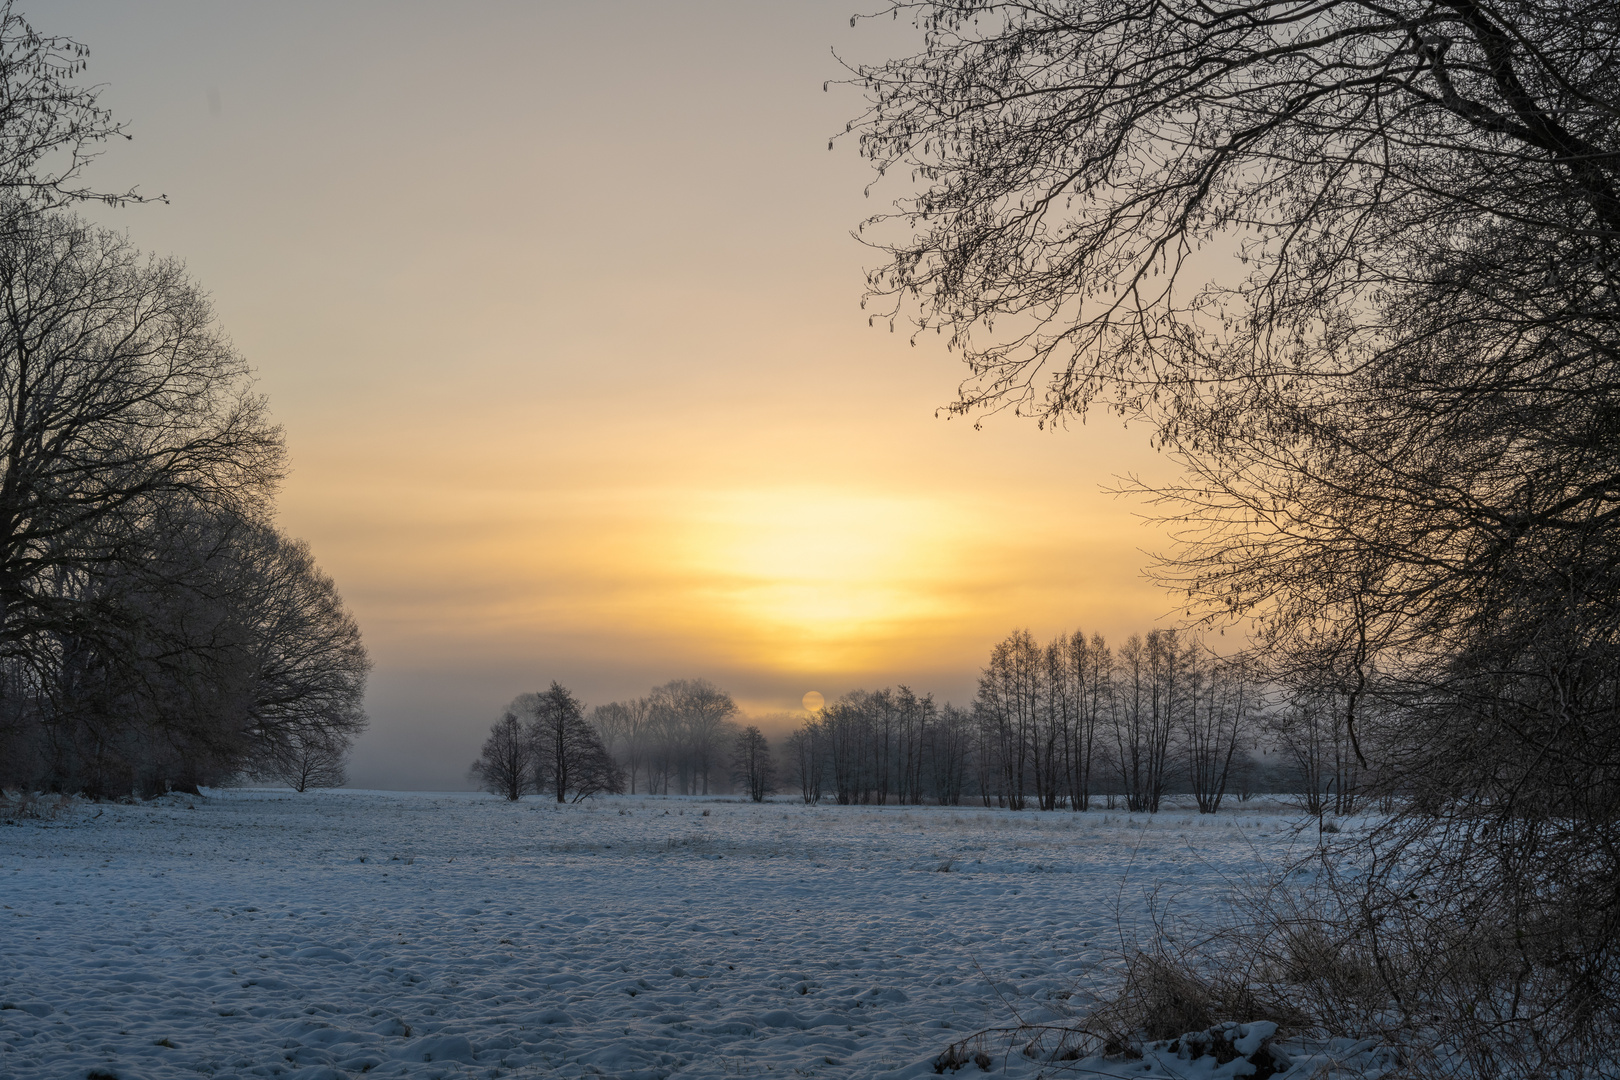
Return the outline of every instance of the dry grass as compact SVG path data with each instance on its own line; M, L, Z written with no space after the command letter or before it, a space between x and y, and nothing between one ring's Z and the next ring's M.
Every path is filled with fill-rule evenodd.
M1377 880L1340 878L1329 852L1318 851L1308 879L1287 873L1242 885L1218 926L1173 919L1156 903L1151 937L1132 939L1123 932L1115 985L1099 1004L1067 1024L1017 1025L975 1033L941 1054L942 1067L957 1067L998 1047L1052 1064L1105 1055L1119 1063L1141 1056L1145 1044L1210 1030L1225 1022L1272 1021L1280 1038L1365 1040L1389 1050L1388 1062L1400 1062L1383 1076L1605 1080L1620 1077L1620 1044L1612 1018L1619 1004L1600 992L1573 996L1554 965L1535 962L1529 943L1507 923L1436 903L1437 890L1418 889L1409 875L1400 893L1379 892ZM1547 942L1577 942L1573 929L1548 927Z

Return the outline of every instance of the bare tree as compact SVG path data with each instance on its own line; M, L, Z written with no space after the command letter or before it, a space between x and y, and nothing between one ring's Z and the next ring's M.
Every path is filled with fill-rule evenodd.
M993 759L999 767L996 791L1001 802L1013 810L1023 809L1036 781L1036 767L1042 743L1039 733L1044 671L1042 651L1027 630L1018 630L993 648L990 660L981 677L975 713L988 728L987 742L993 749Z
M625 702L614 702L593 708L590 721L601 736L605 748L622 769L629 794L636 795L637 777L644 768L652 736L650 728L650 704L648 699L643 698Z
M516 802L525 794L535 789L535 746L530 734L518 713L510 708L492 726L478 758L471 766L469 774L483 789Z
M4 471L0 475L0 644L15 652L36 629L55 627L64 616L51 576L116 561L134 543L157 505L179 500L226 508L244 518L260 517L281 474L283 450L279 431L268 423L263 399L251 392L249 371L215 327L206 299L176 263L144 261L122 236L63 217L17 213L0 255L0 448Z
M1110 716L1113 702L1113 655L1102 635L1094 634L1089 640L1078 628L1066 643L1062 675L1068 684L1074 716L1067 754L1071 807L1075 810L1089 810L1095 775L1106 754L1099 741L1106 717Z
M729 695L704 679L675 680L655 688L649 696L651 720L660 744L655 751L656 765L666 794L672 778L684 794L709 793L715 771L722 766L732 730L731 719L738 711Z
M785 757L790 781L799 789L803 802L808 805L815 805L822 797L828 760L828 747L824 721L819 717L812 717L788 737Z
M939 711L931 693L918 696L907 686L901 685L895 693L896 727L897 740L895 757L897 801L909 804L923 803L926 788L925 759Z
M1293 786L1305 812L1318 817L1329 811L1340 814L1355 812L1362 794L1364 769L1356 758L1347 723L1343 696L1320 687L1313 692L1295 692L1283 707L1267 715L1267 729L1292 766Z
M0 664L13 665L33 700L48 786L104 794L208 781L248 765L263 744L250 730L253 646L282 647L255 634L254 621L274 615L253 605L279 598L260 589L268 577L254 554L274 551L263 525L283 460L281 440L251 386L248 369L215 328L206 300L175 263L144 260L122 236L13 203L0 211L0 490ZM347 714L355 729L364 723L355 703Z
M972 769L971 763L974 741L974 718L972 713L947 703L940 711L937 723L931 727L928 758L931 768L932 787L935 798L941 805L959 805L967 791Z
M371 662L363 646L358 625L344 604L333 579L318 568L308 546L267 526L252 526L241 544L242 561L233 581L237 617L250 631L250 730L256 756L280 757L280 746L311 747L340 762L355 737L367 726L362 700Z
M732 776L754 802L763 802L767 795L775 791L776 765L766 738L757 726L747 725L736 735L732 751Z
M1114 712L1114 739L1119 776L1129 810L1156 812L1167 787L1171 738L1179 705L1181 656L1175 631L1154 630L1145 638L1132 634L1120 651L1118 670L1121 682L1118 692L1119 707Z
M1159 492L1182 531L1160 574L1211 621L1255 616L1284 674L1324 657L1333 679L1299 684L1404 808L1378 842L1383 875L1363 879L1362 938L1416 927L1399 945L1435 976L1400 1007L1457 1025L1448 1035L1480 1075L1575 1073L1613 1056L1620 968L1620 907L1589 903L1620 878L1614 715L1620 659L1620 308L1620 16L1607 0L1438 2L955 0L889 6L916 17L922 52L856 72L872 106L854 130L880 172L913 178L891 214L866 226L889 260L871 278L873 300L940 333L969 363L960 409L1011 407L1056 423L1101 404L1146 421L1190 477ZM1143 712L1135 691L1170 686L1164 664L1143 685L1133 656L1130 711Z
M534 786L536 790L551 790L557 802L579 802L596 794L621 792L623 788L622 772L607 750L596 730L585 719L582 705L566 688L554 681L545 692L521 695L513 704L513 711L524 711L532 717L528 730L534 753Z
M296 736L284 750L279 761L277 777L301 794L311 788L341 787L347 782L346 763L348 748L346 741L312 735L308 737Z
M647 724L649 729L648 772L648 789L650 793L668 795L672 784L689 775L688 732L682 715L677 708L670 685L653 688L647 699L649 708Z
M701 794L709 794L713 773L721 764L724 742L730 733L730 721L739 711L729 695L704 679L681 680L673 697L678 712L684 721L689 740L694 788L701 783Z
M1183 723L1182 740L1190 785L1201 813L1216 813L1234 775L1234 765L1241 769L1247 755L1239 756L1259 705L1259 690L1252 672L1252 660L1245 654L1227 658L1197 656L1197 642L1190 648L1189 674L1193 684Z
M0 775L100 795L194 787L242 772L287 775L305 784L339 776L344 749L366 722L360 704L369 665L355 623L303 544L280 535L270 522L283 463L283 445L245 362L216 326L206 297L176 261L144 257L122 234L92 227L60 209L76 201L139 202L142 196L86 188L80 175L105 142L123 132L97 101L97 87L76 85L89 51L69 39L39 34L6 2L0 5L0 662L9 692Z
M74 80L85 71L89 49L70 38L40 34L8 1L0 5L0 83L5 89L0 101L0 200L46 208L90 199L113 204L144 201L133 189L119 194L83 187L79 174L99 155L101 144L124 135L124 126L96 101L99 87L77 85Z
M823 707L823 715L827 724L834 790L839 804L862 804L870 802L875 796L874 772L876 749L874 745L876 735L870 691L860 689L847 692Z

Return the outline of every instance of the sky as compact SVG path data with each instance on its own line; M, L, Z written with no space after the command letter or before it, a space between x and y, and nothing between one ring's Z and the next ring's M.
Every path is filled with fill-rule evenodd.
M1078 627L1119 638L1168 617L1173 603L1140 575L1163 536L1141 518L1151 508L1105 492L1122 473L1164 474L1143 430L1104 416L1054 432L1004 414L973 422L941 416L965 370L940 346L870 325L861 304L865 270L881 261L850 234L902 190L878 186L850 140L827 144L863 106L839 64L912 50L916 31L889 21L850 25L851 1L417 3L31 2L21 8L39 32L70 35L91 48L88 76L134 139L108 148L86 178L107 190L132 185L169 203L86 211L154 253L182 257L251 365L287 437L292 468L280 496L280 526L308 542L356 615L375 664L366 699L372 726L354 748L352 786L459 789L487 727L511 697L559 680L591 704L632 697L672 678L706 677L731 692L746 713L790 724L804 695L902 684L966 702L993 643L1020 626L1044 638Z

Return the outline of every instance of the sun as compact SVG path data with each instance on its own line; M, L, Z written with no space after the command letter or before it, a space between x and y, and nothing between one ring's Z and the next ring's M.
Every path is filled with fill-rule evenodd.
M936 624L954 613L949 584L962 574L959 529L950 507L929 498L816 489L715 492L699 501L686 528L663 540L665 557L692 581L692 615L714 625L732 627L752 658L782 668L810 671L859 662L879 641L917 636L917 627Z
M812 690L803 695L802 702L804 709L810 712L820 712L825 703L825 698L820 692Z

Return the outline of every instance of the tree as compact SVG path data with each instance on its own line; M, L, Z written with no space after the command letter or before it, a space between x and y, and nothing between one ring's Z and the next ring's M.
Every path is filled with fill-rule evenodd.
M1572 564L1580 602L1600 609L1619 513L1613 431L1620 385L1620 321L1610 284L1620 233L1615 116L1620 113L1613 8L1605 3L1193 3L959 1L894 5L918 18L925 52L856 72L873 105L857 126L862 149L883 172L909 165L921 188L870 224L891 261L871 279L876 295L916 299L919 329L945 329L972 369L959 409L1010 407L1055 423L1101 402L1149 422L1192 477L1162 492L1187 526L1184 550L1163 569L1195 608L1230 617L1264 613L1279 647L1332 626L1346 645L1357 622L1363 650L1423 658L1431 682L1490 608L1483 600L1547 586ZM1201 274L1218 253L1237 254L1247 274Z
M96 614L78 637L58 637L66 659L54 679L60 704L76 701L78 708L57 709L52 728L71 723L123 738L119 757L138 773L146 791L213 783L239 770L304 786L341 784L346 750L367 724L362 701L370 664L357 627L330 578L319 570L305 544L287 538L271 526L193 508L159 517L138 547L148 556L134 565L108 564L87 575L84 601Z
M639 772L644 768L652 737L650 726L650 703L645 697L628 702L615 702L595 707L591 714L591 722L600 735L606 748L615 761L621 764L630 795L636 794L636 779Z
M766 738L757 726L747 725L736 735L732 751L732 777L734 783L739 783L753 802L763 802L767 795L775 791L776 765Z
M478 758L470 767L469 774L484 790L516 802L525 794L535 789L535 768L536 748L530 733L516 711L509 707L492 726Z
M1422 1008L1465 1021L1439 999L1511 1003L1453 1033L1481 1073L1497 1072L1508 1047L1535 1046L1535 1070L1559 1072L1612 1053L1613 1012L1594 1005L1620 989L1620 909L1588 903L1620 880L1620 740L1613 735L1620 644L1620 305L1614 285L1620 258L1620 18L1611 2L1270 0L1239 2L1091 0L893 4L917 18L923 52L856 72L872 106L854 130L879 171L915 177L915 188L866 228L889 261L870 278L874 299L940 333L969 363L959 410L1009 408L1057 423L1101 404L1151 424L1155 439L1189 474L1155 493L1181 532L1158 573L1210 622L1253 618L1291 691L1325 686L1354 758L1405 799L1379 849L1389 876L1364 879L1366 935L1399 925L1434 930L1409 944L1423 971L1455 973ZM1504 957L1485 989L1455 964L1462 955ZM1442 886L1425 892L1401 884L1421 876Z
M75 86L88 51L70 39L40 35L8 3L0 4L0 665L8 697L0 718L0 776L96 796L190 788L245 771L298 776L328 779L365 721L361 703L368 664L356 624L304 546L279 534L272 523L274 493L283 469L284 446L246 365L216 325L207 299L176 261L143 257L121 234L88 226L61 208L78 200L139 201L139 194L99 192L84 186L80 174L106 141L124 132L96 102L97 88Z
M281 470L282 442L250 384L248 369L215 328L206 300L175 263L143 259L122 237L69 218L15 204L0 208L0 554L0 664L14 667L24 690L33 700L31 728L43 742L44 783L99 794L162 789L172 781L191 786L248 765L258 748L246 722L250 630L243 624L243 550L258 546L251 523L265 518Z
M314 751L341 764L351 742L365 729L364 690L371 665L357 623L346 607L333 579L319 569L306 542L289 538L267 525L243 524L239 563L223 588L230 589L237 620L247 632L251 736L255 756L280 758L285 746L302 758Z
M527 732L533 748L533 783L536 790L551 790L557 802L579 802L598 793L617 793L623 790L623 774L603 743L595 728L586 721L581 704L566 688L554 681L545 692L521 695L511 706L532 716Z
M709 793L713 772L721 765L730 720L738 711L730 695L703 679L672 681L653 690L651 698L667 741L679 743L678 749L672 746L666 753L672 771L679 778L683 794Z
M842 805L866 803L874 797L873 773L876 755L871 694L865 691L856 690L844 694L836 701L825 705L822 711L822 724L826 738L828 758L836 801Z
M1063 646L1063 674L1074 715L1066 765L1069 774L1071 809L1089 810L1095 774L1106 754L1097 741L1105 715L1112 710L1113 655L1101 634L1093 634L1089 640L1078 628Z
M1244 761L1236 755L1249 729L1256 708L1257 688L1253 685L1252 660L1244 655L1226 658L1200 657L1196 641L1190 649L1190 674L1194 683L1183 722L1181 741L1185 751L1189 782L1201 813L1217 813L1234 773L1234 765L1241 769Z
M788 737L786 756L789 780L799 789L803 803L814 806L822 797L828 758L827 740L823 720L818 716L813 716Z
M973 742L973 717L971 713L948 703L940 711L938 722L931 727L928 758L931 766L932 787L936 800L942 805L960 805L963 796L967 791Z
M989 730L988 740L1000 769L998 789L1002 800L1011 809L1022 810L1035 780L1038 755L1042 747L1038 732L1044 675L1042 651L1028 631L1020 629L996 645L980 679L976 713Z
M1145 638L1133 634L1119 652L1119 707L1114 713L1116 763L1129 810L1157 812L1169 781L1171 741L1183 707L1183 658L1176 630L1153 630Z
M678 710L671 689L672 684L654 688L647 698L649 709L647 723L650 734L648 761L648 788L650 793L668 795L672 782L679 783L690 776L688 745L689 739L683 716ZM680 790L686 794L689 789L687 784L682 784Z
M277 777L301 794L310 788L341 787L347 782L346 765L347 743L340 740L322 738L318 736L297 736L286 746L278 762Z
M143 200L133 189L120 194L95 191L78 183L81 172L99 153L100 144L125 135L124 126L97 104L98 87L76 85L74 79L85 71L89 49L67 37L41 35L7 1L0 5L0 82L5 92L0 98L0 201L46 207L92 199L114 204Z
M215 328L206 299L175 262L145 261L122 236L57 215L18 213L0 250L0 448L4 471L0 475L0 646L15 651L35 629L55 626L64 615L51 576L118 559L161 502L177 499L256 518L267 507L284 462L280 432L268 422L263 398L252 393L248 368Z

